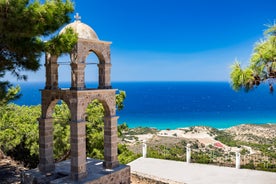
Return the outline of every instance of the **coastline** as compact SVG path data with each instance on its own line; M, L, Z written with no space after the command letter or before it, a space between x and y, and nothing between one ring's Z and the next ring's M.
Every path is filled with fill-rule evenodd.
M191 125L187 126L176 126L174 125L170 127L168 126L162 126L164 125L158 126L159 125L152 126L140 125L136 126L136 124L128 127L132 129L139 128L146 128L155 129L159 131L166 130L175 130L184 129L188 129L192 127L208 127L213 128L218 130L222 130L222 131L230 128L239 126L244 125L254 125L258 126L272 125L276 125L276 120L274 124L274 122L268 122L250 123L239 123L225 127L222 128L214 126L211 125L211 126L204 124L195 123L191 123ZM126 123L128 125L130 125L126 122L122 122L117 125L120 125ZM173 123L168 123L171 124Z
M192 149L192 162L218 165L220 166L235 167L235 156L238 151L241 155L241 167L246 168L260 170L271 171L276 172L276 149L275 145L276 137L276 124L269 123L265 124L243 124L220 130L211 127L199 126L174 129L160 130L148 128L139 128L129 129L120 140L120 142L127 145L129 149L138 154L142 154L142 150L143 144L146 144L149 151L148 156L152 158L168 159L171 160L185 161L186 157L185 149L188 144L190 144Z

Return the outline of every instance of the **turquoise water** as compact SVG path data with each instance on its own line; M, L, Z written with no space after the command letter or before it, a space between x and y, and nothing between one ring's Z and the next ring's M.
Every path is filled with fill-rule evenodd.
M232 90L229 83L225 82L113 82L113 88L126 91L127 95L125 102L125 108L116 114L120 115L119 124L126 122L131 127L154 127L160 129L173 129L183 127L195 126L199 125L210 126L217 128L226 128L240 124L247 123L261 124L266 123L272 123L276 122L276 100L275 95L269 93L268 85L264 84L251 92L247 93L242 91L238 93ZM14 103L21 105L35 105L40 104L40 94L39 90L44 87L44 83L26 83L21 84L23 97ZM93 82L86 85L89 87L97 86ZM69 83L63 83L61 86L69 87Z
M141 114L137 114L130 116L126 115L126 116L121 115L119 121L120 123L125 122L131 127L143 126L146 127L152 127L160 129L173 129L194 126L208 126L217 128L222 129L241 124L246 124L248 123L253 124L257 124L272 123L276 122L275 112L261 112L263 113L255 112L248 113L237 112L233 112L229 113L227 112L218 114L214 113L192 113L172 114L174 113L160 115L146 114L148 115Z

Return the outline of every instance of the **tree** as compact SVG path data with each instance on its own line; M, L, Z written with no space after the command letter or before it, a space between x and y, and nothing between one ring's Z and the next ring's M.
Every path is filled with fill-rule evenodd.
M38 152L39 148L38 143L38 124L37 119L41 114L41 106L20 106L12 104L9 104L5 106L0 106L0 149L6 154L13 157L14 159L19 160L24 162L26 166L32 167L36 167L38 163Z
M17 99L22 95L18 93L21 91L19 86L14 87L10 87L12 86L6 81L7 82L0 82L0 106L2 106L6 105L9 101Z
M123 103L126 97L126 95L125 91L121 91L117 94L116 95L116 104L119 111L123 109L124 108L124 104Z
M60 0L46 0L43 4L38 0L31 1L27 0L1 0L0 3L0 78L3 78L7 72L9 72L18 79L27 80L27 76L21 73L24 71L37 71L40 66L39 60L43 51L46 51L52 53L59 54L66 52L72 48L76 41L77 37L71 30L66 31L63 35L56 36L47 42L42 41L42 37L48 37L57 31L61 26L70 21L70 16L68 15L74 11L73 3L69 0L64 1ZM11 86L8 81L0 81L0 100L5 99L4 101L11 100L6 96Z
M273 92L273 84L275 80L276 76L276 24L269 26L267 30L264 32L265 38L255 44L254 51L249 62L249 66L243 69L237 60L232 66L231 76L231 80L232 88L237 91L241 89L248 91L259 85L261 83L267 81L269 84L270 91Z

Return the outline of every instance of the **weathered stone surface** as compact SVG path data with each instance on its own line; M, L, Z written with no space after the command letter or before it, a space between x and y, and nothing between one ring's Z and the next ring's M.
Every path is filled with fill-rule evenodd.
M87 173L86 177L78 180L77 183L81 184L130 184L130 167L125 165L120 165L113 169L104 169L102 165L102 161L88 158L86 164L87 162ZM42 174L38 169L35 169L23 172L22 175L21 183L26 184L41 184L48 183L55 184L64 183L71 184L76 183L70 176L70 166L71 164L69 160L58 163L55 167L56 167L55 172L46 174Z

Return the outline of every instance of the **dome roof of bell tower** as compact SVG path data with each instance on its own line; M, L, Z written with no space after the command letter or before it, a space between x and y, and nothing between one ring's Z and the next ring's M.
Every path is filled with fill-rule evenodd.
M80 17L77 12L77 14L74 16L75 20L74 22L67 25L61 30L59 34L62 34L67 28L71 28L78 34L78 38L90 40L99 40L99 39L96 33L91 27L86 24L85 24L80 21Z

